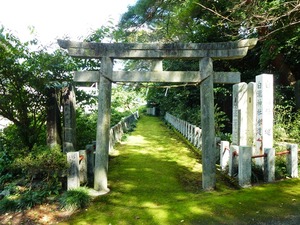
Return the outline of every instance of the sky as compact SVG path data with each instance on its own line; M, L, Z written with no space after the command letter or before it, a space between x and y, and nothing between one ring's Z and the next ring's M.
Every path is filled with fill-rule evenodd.
M61 39L67 37L71 40L76 41L80 41L84 37L88 36L92 31L97 29L106 24L111 19L116 23L118 22L122 13L126 12L129 5L134 5L137 0L1 0L0 5L1 10L0 17L0 28L2 26L12 32L23 41L31 40L34 36L44 45L48 45L56 42L56 39L60 38ZM34 27L34 35L30 34L30 30L29 27Z

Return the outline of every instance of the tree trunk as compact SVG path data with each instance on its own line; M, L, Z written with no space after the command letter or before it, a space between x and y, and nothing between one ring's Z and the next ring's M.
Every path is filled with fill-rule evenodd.
M51 88L48 90L47 103L47 144L50 146L57 145L55 144L61 145L61 133L62 129L61 124L60 112L57 101L57 97L55 88Z
M62 99L63 109L63 150L65 153L68 152L75 151L76 147L76 99L74 89L74 87L70 85L70 86L63 89Z
M280 82L281 84L286 86L289 85L294 85L296 81L296 77L295 76L288 65L284 62L284 56L281 52L280 54L279 52L272 62L272 64L279 73L280 75Z

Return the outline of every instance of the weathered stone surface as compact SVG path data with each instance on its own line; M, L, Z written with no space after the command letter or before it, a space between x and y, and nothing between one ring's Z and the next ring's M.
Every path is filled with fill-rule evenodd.
M184 44L180 43L164 44L148 44L126 43L102 43L80 42L74 42L66 40L58 40L58 44L64 49L68 49L69 55L84 58L94 58L109 57L117 59L132 59L136 58L140 59L149 58L155 59L180 58L200 58L209 57L215 59L236 59L244 57L247 53L247 51L256 45L257 39L247 39L245 40L230 42L206 43L194 43Z
M201 115L202 137L202 164L203 168L202 177L202 186L204 190L213 190L216 185L216 168L215 164L216 152L215 133L214 120L214 106L213 83L213 64L212 59L208 58L203 58L200 62L200 74L206 74L207 78L200 84L200 89L201 95L200 93L201 103Z
M94 187L95 191L104 191L109 192L107 179L108 167L109 142L110 129L111 101L111 81L105 77L111 77L113 69L113 63L111 58L103 57L101 63L101 72L104 76L100 76L99 88L98 105L98 118L97 125L96 148L95 156Z
M68 190L77 188L80 186L79 169L79 152L68 152L67 155L67 162L69 163L69 167L67 181L67 188Z
M87 74L88 79L75 78L79 81L90 82L99 82L99 114L97 128L97 138L95 162L95 174L94 187L97 191L101 190L108 191L107 186L107 181L109 138L110 133L107 124L109 125L111 84L112 81L119 76L120 81L131 82L170 82L190 82L183 79L191 79L197 78L193 82L201 82L201 105L203 134L196 129L194 131L199 138L202 134L203 164L203 188L206 190L214 189L216 181L215 166L216 153L214 123L213 84L214 81L224 83L235 83L240 81L240 76L231 73L224 75L224 73L213 72L212 63L212 59L233 59L245 57L247 51L256 45L257 39L248 39L246 40L232 42L196 44L182 44L178 43L168 44L156 44L114 43L115 44L76 42L57 40L60 46L68 50L69 55L82 58L102 58L101 67L101 75ZM175 72L176 76L162 81L161 74L165 73L165 76L172 76L166 71L158 75L154 72L150 72L140 75L135 75L134 73L126 74L126 72L112 73L112 59L149 59L153 60L172 59L176 58L201 59L199 69L199 73L195 75L191 75L187 78L186 74L193 74L193 72ZM183 133L184 129L182 122L179 126L179 130ZM157 68L161 67L157 62ZM201 145L199 141L197 145Z
M267 182L271 182L275 181L275 149L273 148L267 148L263 151L265 151L266 157L264 157L264 180Z
M88 183L87 170L87 157L86 150L79 150L79 172L80 184L86 184Z
M257 86L256 93L256 146L255 155L259 155L264 154L264 148L273 148L273 92L274 94L273 87L273 75L269 74L263 74L256 77L256 88ZM256 158L255 163L259 166L263 166L263 158Z
M114 82L158 82L179 83L181 82L186 83L198 83L202 81L205 77L199 76L199 71L160 71L162 72L154 71L150 72L126 71L114 71L111 80ZM239 72L214 72L214 75L213 79L214 83L226 83L230 84L239 83L241 79ZM95 71L76 71L73 78L75 82L89 82L93 83L99 81L99 73L101 72Z
M233 110L232 117L233 115L232 124L232 144L235 145L241 145L246 146L247 144L247 85L245 82L233 85Z
M244 188L249 187L251 184L251 161L252 151L252 147L244 146L240 146L239 149L238 171L238 177L239 185Z
M246 145L254 147L256 143L255 137L256 138L255 134L256 130L256 83L252 82L250 82L247 87L247 129L246 133L247 135L247 141ZM252 149L255 150L255 148Z
M220 144L220 162L221 170L225 171L229 164L229 160L230 150L229 146L230 146L228 141L221 141Z
M68 152L75 151L76 149L76 102L76 98L74 90L74 87L70 85L69 87L64 88L62 99L63 99L64 118L63 137L63 150L64 152Z
M232 177L236 176L238 171L238 157L240 156L236 155L239 153L239 146L235 145L231 145L230 147L229 162L229 168L228 175Z
M298 178L299 174L298 169L298 145L296 144L289 144L288 147L289 151L290 149L290 154L287 154L287 171L290 177L294 178Z

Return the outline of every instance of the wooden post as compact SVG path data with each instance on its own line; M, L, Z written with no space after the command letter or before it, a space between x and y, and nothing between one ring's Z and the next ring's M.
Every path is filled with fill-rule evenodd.
M200 60L200 76L205 77L204 81L200 84L201 110L201 117L202 139L202 165L203 169L202 174L202 186L204 190L211 190L215 189L216 183L216 170L215 163L216 149L215 138L214 115L214 106L213 83L213 62L211 58L204 58Z
M97 134L96 139L95 165L94 178L94 190L104 192L109 192L108 185L108 180L107 176L108 170L109 145L110 124L111 104L111 78L113 70L113 62L111 58L107 57L103 57L101 61L101 72L99 85L98 108Z

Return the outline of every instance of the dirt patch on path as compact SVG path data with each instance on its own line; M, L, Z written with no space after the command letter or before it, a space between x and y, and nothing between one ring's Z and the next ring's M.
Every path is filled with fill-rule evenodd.
M58 203L44 203L46 204L38 205L30 209L18 212L10 212L0 215L0 224L3 225L18 225L22 224L27 225L34 225L38 224L42 225L47 224L54 224L67 219L75 212L63 210L60 208Z

